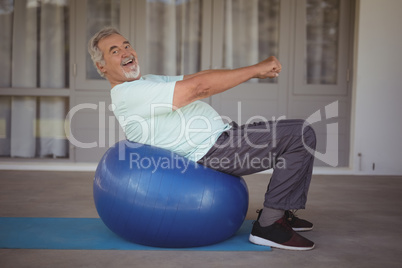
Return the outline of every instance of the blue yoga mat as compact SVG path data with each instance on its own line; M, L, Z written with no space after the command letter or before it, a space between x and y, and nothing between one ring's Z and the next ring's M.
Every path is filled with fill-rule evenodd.
M245 221L237 233L231 238L218 244L202 247L173 249L169 248L159 248L140 245L129 242L116 235L107 228L99 218L50 218L0 217L0 248L25 249L59 249L104 250L175 250L210 251L270 251L271 247L260 246L250 243L248 239L252 226L252 221Z

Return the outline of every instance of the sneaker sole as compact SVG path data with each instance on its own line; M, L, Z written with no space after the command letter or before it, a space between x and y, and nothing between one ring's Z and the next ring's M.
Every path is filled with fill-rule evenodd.
M310 231L314 228L312 227L310 228L292 228L294 231L299 232Z
M250 234L249 239L250 242L258 245L269 246L275 248L290 250L301 251L311 250L316 246L314 245L311 247L300 247L288 246L280 244L274 242L257 236L252 236L254 235Z

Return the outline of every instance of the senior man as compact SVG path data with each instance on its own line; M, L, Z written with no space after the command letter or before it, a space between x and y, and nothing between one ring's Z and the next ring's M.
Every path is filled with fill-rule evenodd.
M286 120L262 122L239 126L235 122L225 123L216 111L208 104L200 100L230 89L253 78L264 79L278 77L282 67L279 61L273 56L253 65L229 70L206 70L193 74L181 76L141 75L137 53L126 38L119 33L116 28L107 27L95 34L89 42L89 52L100 75L111 83L111 98L115 108L114 113L126 134L128 140L164 148L211 168L238 176L251 174L273 168L273 172L265 194L264 204L252 229L249 239L252 243L290 250L309 250L314 248L314 243L301 235L296 231L307 231L313 228L313 224L295 216L291 211L305 208L312 172L314 157L309 151L315 150L316 140L314 130L302 120Z

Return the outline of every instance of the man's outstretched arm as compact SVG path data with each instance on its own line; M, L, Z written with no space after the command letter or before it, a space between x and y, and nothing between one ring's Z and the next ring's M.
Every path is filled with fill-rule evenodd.
M210 70L205 70L192 74L185 75L183 76L183 80L189 79L199 75L206 74L218 71L219 71L221 70L213 69L208 69Z
M270 57L267 59L254 65L231 70L207 70L191 75L186 75L183 80L177 82L174 91L173 102L173 106L177 109L186 105L194 101L208 97L225 91L253 78L258 78L262 79L267 78L276 78L281 70L281 65L275 57Z

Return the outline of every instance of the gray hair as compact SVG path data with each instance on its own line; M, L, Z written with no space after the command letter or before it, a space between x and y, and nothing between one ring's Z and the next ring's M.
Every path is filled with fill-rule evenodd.
M99 48L98 45L101 40L111 35L116 34L121 35L119 31L116 28L112 27L105 27L98 32L89 40L88 47L88 51L91 56L93 63L99 74L103 77L104 77L104 73L100 71L96 65L96 63L100 63L102 66L105 65L104 56L102 52Z

